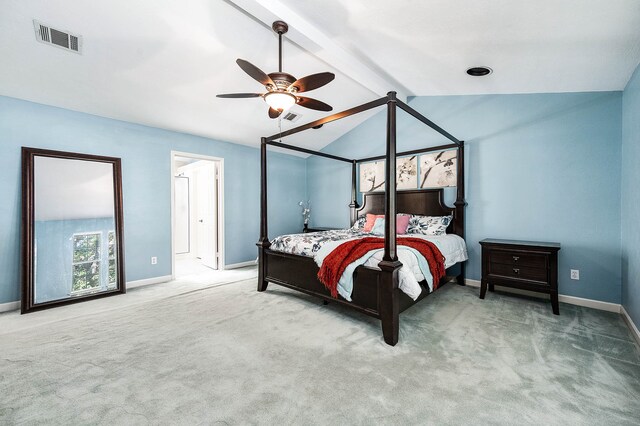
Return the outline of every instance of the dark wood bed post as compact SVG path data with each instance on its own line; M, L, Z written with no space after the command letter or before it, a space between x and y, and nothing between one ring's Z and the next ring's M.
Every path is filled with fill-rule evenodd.
M265 250L271 246L268 236L268 227L267 218L268 214L267 209L267 142L264 136L261 140L261 165L260 169L261 173L261 186L260 190L261 194L260 203L260 238L256 245L259 247L258 262L258 282L257 291L265 291L269 282L265 280L267 269L267 258L265 255Z
M393 346L398 343L399 333L399 306L398 271L402 264L397 257L396 210L396 92L389 92L387 103L387 121L385 194L385 231L384 254L383 259L379 264L381 271L378 289L379 314L381 320L384 339L387 344Z
M350 217L351 225L352 227L357 220L357 209L360 207L357 201L357 161L353 159L352 164L352 178L351 199L351 203L349 204L350 210Z
M465 237L465 207L467 204L465 200L465 187L464 164L464 141L460 141L457 150L457 156L458 160L457 165L457 196L454 205L456 209L456 228L458 235L464 239ZM465 285L466 270L466 266L465 262L460 262L460 273L456 278L456 280L459 285Z

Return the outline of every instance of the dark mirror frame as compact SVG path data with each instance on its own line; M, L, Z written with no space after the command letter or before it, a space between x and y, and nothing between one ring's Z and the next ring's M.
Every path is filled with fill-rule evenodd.
M22 297L21 310L22 314L38 310L110 296L127 292L124 269L124 246L121 162L120 158L93 155L58 151L34 148L22 147L22 227L21 231L22 275ZM115 209L114 213L116 237L117 287L112 290L102 291L98 293L40 303L35 303L34 296L34 236L35 214L34 185L34 157L45 157L107 163L113 164L114 204Z

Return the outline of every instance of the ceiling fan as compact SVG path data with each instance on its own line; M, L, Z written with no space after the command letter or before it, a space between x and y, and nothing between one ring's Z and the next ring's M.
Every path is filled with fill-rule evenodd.
M265 86L266 93L244 93L222 94L216 96L220 98L247 98L262 97L269 106L268 114L270 118L275 119L284 111L296 104L306 108L322 111L332 111L332 106L318 100L297 95L298 93L310 91L321 87L332 81L335 77L334 73L326 72L314 74L298 79L287 73L282 72L282 35L288 31L288 25L282 21L275 21L272 26L273 30L279 35L279 71L267 74L246 60L237 59L236 63L250 76Z

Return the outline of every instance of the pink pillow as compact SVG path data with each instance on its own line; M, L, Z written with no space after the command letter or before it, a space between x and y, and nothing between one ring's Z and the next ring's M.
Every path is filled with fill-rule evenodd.
M396 233L399 234L406 234L406 233L411 216L404 214L397 214L396 219ZM363 227L363 232L371 232L377 219L380 218L384 219L385 215L380 215L366 214L366 221Z
M411 217L410 215L400 214L398 214L396 218L396 234L406 234L407 229L409 224L409 221Z
M366 221L363 227L363 231L366 232L371 232L372 229L375 223L376 219L380 218L384 218L384 215L379 215L367 214L366 217Z

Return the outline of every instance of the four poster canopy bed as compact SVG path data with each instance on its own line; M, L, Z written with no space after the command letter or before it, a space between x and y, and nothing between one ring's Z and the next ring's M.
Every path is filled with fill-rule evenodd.
M396 92L389 92L385 97L289 130L261 140L261 219L260 226L258 291L266 291L269 281L320 298L326 302L331 300L381 320L384 340L388 345L396 345L399 335L399 314L425 297L438 287L454 277L446 275L454 263L460 262L456 278L458 284L464 285L464 262L467 258L464 243L464 142L458 140L405 103L396 99ZM267 207L267 145L306 153L348 163L352 165L351 200L351 229L311 237L307 234L301 244L295 235L279 237L272 241L268 238ZM349 159L282 143L282 138L384 105L387 110L385 155L361 159ZM445 206L443 188L396 191L396 157L455 149L457 161L456 200L453 207ZM449 144L400 153L396 152L396 111L398 107L450 140ZM364 192L362 206L358 205L356 172L358 164L385 159L385 192ZM416 234L398 235L405 232L397 228L405 226L410 217L449 218L441 224L443 235L430 237ZM403 263L409 258L418 259L419 268L414 265L415 279L423 289L412 290L411 279L403 280ZM376 247L381 259L369 255ZM368 229L361 229L366 217ZM314 249L305 251L305 242ZM407 216L403 224L400 216ZM402 256L402 249L408 253Z

